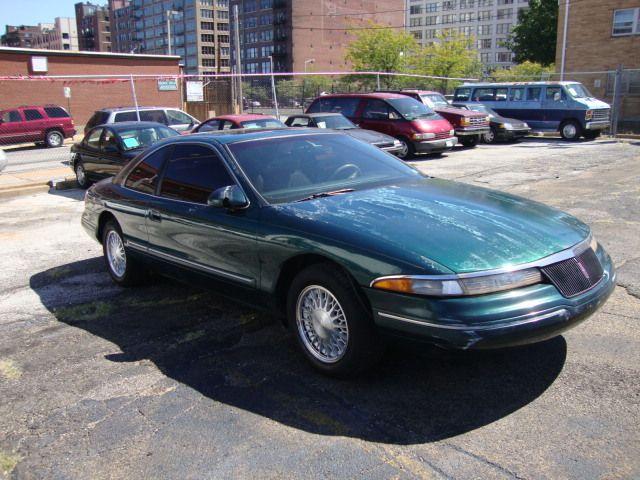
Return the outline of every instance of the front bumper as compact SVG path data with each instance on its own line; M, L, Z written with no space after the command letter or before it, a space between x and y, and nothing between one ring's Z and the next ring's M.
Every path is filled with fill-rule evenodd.
M586 122L585 127L586 130L602 130L607 128L611 125L609 120L602 120L600 121L594 121Z
M413 143L416 153L435 153L450 150L458 143L458 139L455 137L450 137L446 139L431 140L419 141L414 141Z
M529 127L525 129L496 129L496 133L499 138L504 139L513 139L522 138L526 136L530 133L531 129Z
M485 127L460 127L455 129L455 136L466 136L481 135L490 132L490 128L488 125Z
M572 298L564 298L552 284L540 284L503 292L472 297L442 298L431 298L387 292L370 288L366 292L373 310L375 324L387 333L424 340L445 347L463 349L479 349L500 348L533 343L551 338L576 325L587 318L603 305L615 287L615 271L610 258L600 246L597 253L604 270L604 276L598 284L587 292Z

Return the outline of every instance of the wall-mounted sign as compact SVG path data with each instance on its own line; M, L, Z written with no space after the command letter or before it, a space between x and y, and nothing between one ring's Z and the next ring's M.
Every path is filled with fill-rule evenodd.
M162 80L158 80L157 82L159 92L160 91L177 91L178 89L177 79L166 79Z
M46 73L48 70L48 61L47 57L32 56L31 59L31 66L32 72L37 73Z
M204 86L202 81L186 81L186 94L188 102L200 102L204 101Z
M71 87L63 87L64 97L68 99L72 98L71 97Z

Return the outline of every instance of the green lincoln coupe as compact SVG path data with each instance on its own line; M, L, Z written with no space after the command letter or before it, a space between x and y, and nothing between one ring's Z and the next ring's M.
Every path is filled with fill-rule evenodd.
M594 239L588 226L566 213L520 197L427 176L377 148L340 133L313 129L226 132L175 137L159 142L132 161L114 177L99 182L87 191L82 223L91 236L102 243L108 271L116 283L129 286L143 281L150 270L206 285L220 293L262 308L272 308L282 313L303 354L317 369L332 375L353 375L379 360L387 334L425 340L450 349L497 348L540 341L553 337L590 316L604 303L614 288L615 274L610 257Z

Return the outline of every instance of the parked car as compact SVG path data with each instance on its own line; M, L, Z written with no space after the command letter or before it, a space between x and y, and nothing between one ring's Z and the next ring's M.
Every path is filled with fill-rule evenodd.
M6 155L4 151L5 150L0 149L0 173L5 168L8 162L7 159Z
M169 127L181 133L190 131L200 123L199 120L183 111L175 108L159 107L139 107L137 112L136 107L119 107L117 108L107 108L96 111L86 124L84 130L85 135L91 129L96 126L116 123L136 121L153 122L159 123Z
M26 143L42 143L49 147L59 147L63 145L65 138L72 138L76 132L73 119L65 109L56 105L47 105L43 106L24 106L0 110L0 144L7 145Z
M610 106L594 97L580 82L557 82L484 83L463 85L455 89L454 101L467 103L471 102L484 104L496 111L500 115L524 121L535 131L547 132L556 130L565 140L577 140L582 136L588 139L596 139L610 124Z
M314 366L326 374L352 375L373 364L381 355L383 334L392 333L460 349L498 348L541 341L554 336L584 320L602 306L614 288L615 276L612 260L593 237L588 226L572 216L536 202L476 186L429 177L375 147L338 132L318 129L275 130L178 136L158 143L123 169L117 176L94 185L87 192L81 223L91 237L102 243L106 266L114 282L125 287L143 281L148 268L207 285L250 304L283 313L301 351Z
M477 103L459 103L457 102L452 105L461 109L466 109L478 112L487 115L490 120L490 132L483 134L483 140L487 143L493 143L500 140L507 141L514 141L522 138L528 135L531 130L527 123L516 119L503 117L493 110L485 105Z
M81 188L87 188L95 181L117 174L126 163L160 140L174 136L181 135L176 131L156 122L124 122L108 125L100 125L89 130L81 142L75 143L71 148L71 155L70 166L76 175L77 182Z
M366 94L338 94L324 95L315 99L305 113L317 113L324 112L341 113L359 127L380 132L394 137L401 142L402 148L397 154L400 158L405 159L411 158L415 153L439 153L452 149L457 143L453 128L449 122L431 109L423 104L406 96L395 93L378 92Z
M240 129L269 128L286 128L285 124L274 117L260 114L237 114L235 115L223 115L206 120L193 130L192 133L201 133L219 130Z
M371 130L366 130L357 126L341 114L335 113L317 113L313 114L298 114L288 117L284 124L290 127L302 127L321 128L338 130L347 134L357 139L371 144L389 153L398 154L402 149L402 145L399 140L385 134Z
M455 108L446 100L445 96L437 92L420 90L402 90L397 92L398 93L409 96L423 103L435 111L450 122L453 126L455 130L455 134L458 138L461 144L467 147L474 147L483 135L490 132L489 119L486 115L463 109Z

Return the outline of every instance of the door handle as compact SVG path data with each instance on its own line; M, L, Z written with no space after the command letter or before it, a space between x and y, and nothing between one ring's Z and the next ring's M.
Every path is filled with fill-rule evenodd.
M149 220L157 222L161 222L162 218L160 212L159 212L155 210L148 210L147 213Z

